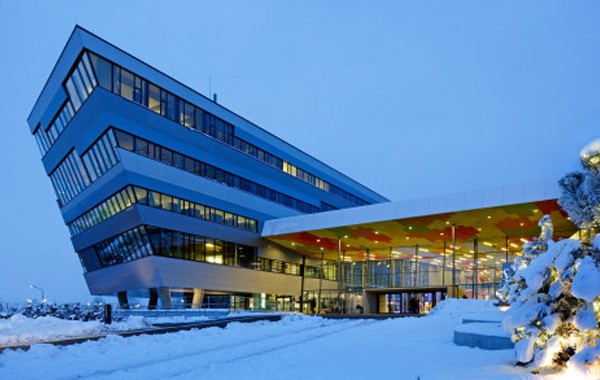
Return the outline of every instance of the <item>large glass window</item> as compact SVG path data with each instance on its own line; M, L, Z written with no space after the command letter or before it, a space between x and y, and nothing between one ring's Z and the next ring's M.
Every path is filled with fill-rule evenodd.
M193 173L200 176L217 181L228 186L249 192L260 197L298 210L307 213L319 212L320 208L264 186L207 164L179 154L163 147L160 147L160 157L154 157L154 159L183 170L194 169ZM143 139L115 129L115 135L117 140L118 146L131 152L135 152L134 147L140 144L138 141ZM220 221L224 220L224 215L220 214L215 216L215 219ZM177 164L174 161L173 156L183 157L183 161L179 160ZM186 159L194 163L188 162L186 165Z
M85 167L94 180L101 176L116 164L119 160L119 159L115 150L114 137L112 136L113 131L109 130L93 145L82 156Z
M73 149L50 175L51 180L54 186L56 193L61 205L64 205L72 199L91 183L91 182L77 153Z
M124 69L119 70L121 74L120 81L120 95L125 98L129 100L134 100L134 75L130 72Z
M148 86L148 108L154 112L160 114L161 112L161 92L160 88L156 86L153 84L149 83Z
M348 192L332 185L320 178L289 163L285 162L280 158L254 145L234 136L234 126L219 118L187 102L182 99L134 74L91 53L85 53L91 56L90 60L100 78L101 86L147 107L154 112L158 113L182 125L210 136L228 145L269 165L279 169L295 177L320 189L336 195L356 205L365 205L369 203ZM115 73L111 78L110 72ZM82 95L85 101L86 95ZM73 85L74 90L78 87ZM107 83L112 79L112 83Z
M106 60L94 54L89 54L90 61L97 78L99 85L109 91L112 91L112 64Z

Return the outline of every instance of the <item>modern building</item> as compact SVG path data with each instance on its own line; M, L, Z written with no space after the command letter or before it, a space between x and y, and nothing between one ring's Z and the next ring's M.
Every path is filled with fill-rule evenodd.
M42 153L42 162L56 192L57 202L80 260L90 292L95 295L117 295L123 307L131 296L148 297L150 307L172 307L175 297L186 305L198 306L209 296L220 296L230 302L243 299L247 307L263 307L270 302L284 302L306 311L354 311L404 312L408 297L418 297L427 308L450 293L454 296L490 297L500 277L502 264L511 261L521 241L537 235L537 221L542 214L552 214L557 235L565 238L577 231L557 205L557 184L545 183L410 202L390 203L387 199L199 93L82 28L76 26L27 120Z

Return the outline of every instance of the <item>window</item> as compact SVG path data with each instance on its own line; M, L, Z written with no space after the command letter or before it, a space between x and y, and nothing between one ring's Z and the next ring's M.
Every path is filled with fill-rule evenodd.
M58 198L61 204L61 206L67 203L72 199L91 183L86 171L80 158L74 150L72 150L50 175L51 180L53 184Z
M147 82L139 77L135 75L135 82L133 100L138 103L142 105L147 106L148 102L147 93Z
M85 169L90 173L94 180L101 176L115 165L120 160L115 149L115 141L112 130L109 130L93 145L86 152L82 157Z
M195 119L194 112L194 106L186 102L181 102L183 105L183 111L181 117L180 123L185 126L190 128L194 128Z
M125 98L129 100L134 100L134 75L130 72L124 69L119 70L121 74L120 83L120 95Z
M100 57L95 54L89 54L89 58L92 66L97 78L99 85L108 91L112 91L112 64L104 59Z
M98 76L100 85L108 90L113 89L114 93L136 102L186 127L191 128L208 135L228 145L269 165L285 172L324 191L329 192L356 205L367 205L367 202L340 188L332 185L320 178L272 154L234 136L234 126L219 118L185 101L177 96L90 52L84 54L81 64L76 71L71 82L67 81L66 86L73 98L72 102L75 109L78 109L89 94L89 89L96 85L92 65ZM304 206L300 206L303 210L308 209ZM56 133L54 128L51 133Z
M148 108L154 112L160 114L161 112L161 93L160 89L156 86L150 83L148 85Z

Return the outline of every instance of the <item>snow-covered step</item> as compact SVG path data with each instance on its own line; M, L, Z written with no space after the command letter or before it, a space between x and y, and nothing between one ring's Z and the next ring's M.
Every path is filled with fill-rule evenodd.
M456 345L463 346L476 347L487 350L502 350L514 348L514 344L509 335L504 332L500 322L485 321L483 322L479 322L465 323L456 328L454 332L454 342Z

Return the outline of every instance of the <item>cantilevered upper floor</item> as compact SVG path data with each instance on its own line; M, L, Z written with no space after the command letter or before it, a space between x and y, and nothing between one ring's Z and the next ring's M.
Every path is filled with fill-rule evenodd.
M56 143L77 112L96 89L109 92L170 120L168 124L197 132L257 161L336 197L341 202L323 202L306 207L302 212L314 212L383 202L387 199L224 107L84 29L76 26L28 118L29 125L38 142L46 169L49 173L66 157L65 147L58 148Z

